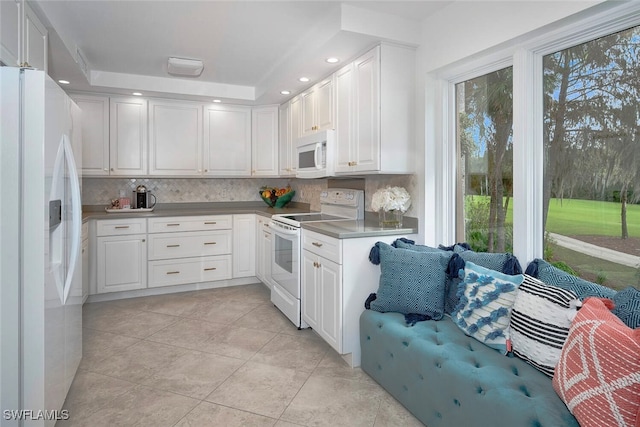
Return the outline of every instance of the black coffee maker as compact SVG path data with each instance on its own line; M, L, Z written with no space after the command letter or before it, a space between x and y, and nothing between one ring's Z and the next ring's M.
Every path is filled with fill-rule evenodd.
M144 185L140 185L133 191L132 206L133 209L146 209L153 208L156 203L156 198Z

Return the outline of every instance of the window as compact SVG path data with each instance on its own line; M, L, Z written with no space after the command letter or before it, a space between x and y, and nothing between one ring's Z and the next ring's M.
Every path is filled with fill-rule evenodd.
M469 243L473 250L487 252L512 252L513 232L512 215L510 210L513 196L513 153L512 146L513 100L512 67L508 67L455 85L457 128L457 145L460 156L458 164L458 185L457 240Z
M640 284L640 268L632 258L626 259L625 254L640 256L640 27L635 27L550 54L543 57L544 125L543 221L545 234L545 259L564 269L588 280L617 289Z

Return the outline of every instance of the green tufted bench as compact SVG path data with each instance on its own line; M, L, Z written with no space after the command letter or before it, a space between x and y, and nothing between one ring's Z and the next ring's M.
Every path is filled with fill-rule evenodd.
M522 360L505 356L466 335L447 317L439 321L423 321L408 327L403 315L398 313L382 313L365 309L360 318L360 336L362 356L361 367L420 420L429 427L491 427L495 426L524 427L568 427L580 426L553 389L551 379Z

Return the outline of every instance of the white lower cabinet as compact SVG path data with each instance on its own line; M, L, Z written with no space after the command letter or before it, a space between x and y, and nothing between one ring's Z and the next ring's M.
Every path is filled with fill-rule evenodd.
M302 277L303 319L330 345L341 354L343 349L342 330L342 266L334 262L315 254L308 250L303 250L302 261Z
M176 259L149 261L149 287L157 287L182 284L187 283L196 283L208 281L224 280L231 277L231 268L232 258L230 254L220 256L198 257L182 259Z
M147 287L147 267L146 219L123 219L121 220L98 220L96 226L97 232L96 247L97 271L96 284L98 293L114 292L141 289ZM146 234L135 234L139 231Z
M415 240L417 235L400 235L339 239L302 228L302 239L301 283L302 289L302 318L307 323L352 366L359 366L361 357L359 325L359 318L364 309L364 303L370 293L376 292L379 284L380 268L370 263L368 257L371 247L378 241L389 243L400 237L407 237Z
M232 275L232 246L233 235L231 214L218 216L176 217L149 218L149 276L148 287L154 287L230 279Z
M269 224L270 222L270 218L257 215L256 220L256 277L270 288L272 288L271 277L272 235Z
M236 256L233 257L233 278L256 276L256 258L255 254L256 246L255 219L255 214L239 214L233 216L233 252Z

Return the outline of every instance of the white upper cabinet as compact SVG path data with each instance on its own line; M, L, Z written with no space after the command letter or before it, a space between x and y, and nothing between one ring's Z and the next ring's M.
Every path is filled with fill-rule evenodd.
M315 85L311 88L300 95L301 101L301 135L308 135L319 131L333 128L334 122L333 118L334 108L333 96L334 77L332 76Z
M147 100L139 98L110 98L110 175L117 175L138 176L147 174Z
M353 167L353 171L374 171L380 169L380 47L376 48L356 60L354 64L354 99L355 103L354 114L354 137L351 146L351 159L349 166Z
M48 31L40 21L30 7L25 3L25 9L24 28L23 33L24 37L23 42L23 62L25 62L31 67L48 72L47 60L48 56Z
M149 175L179 176L202 175L202 105L198 103L163 101L150 100L149 105Z
M72 98L80 108L82 112L82 170L83 176L104 176L109 175L109 98L102 96L78 95L73 94Z
M278 118L279 106L269 106L253 108L252 113L252 176L278 176L279 171L278 166L278 133L279 123Z
M242 106L229 106L212 104L205 107L204 112L204 174L219 176L251 176L252 133L251 124L251 108Z
M279 109L279 176L291 176L295 174L295 172L292 167L293 155L290 120L290 102L281 105Z
M353 88L354 64L352 63L335 72L335 117L336 147L335 151L336 159L336 171L349 171L352 157L353 135L354 131L353 126L353 104L354 92Z
M46 28L40 21L33 11L24 0L2 0L0 4L0 60L9 66L16 66L23 65L48 72L48 32Z
M337 119L339 123L336 127L338 138L336 173L340 174L367 173L413 173L414 131L415 49L396 45L383 44L376 47L353 62L351 72L346 67L338 72L339 86L336 91ZM347 121L347 108L351 108L349 130L340 129ZM348 88L349 82L352 88L350 94ZM345 73L353 74L349 79Z
M23 1L6 1L0 1L0 60L9 66L17 66L22 62L20 48L22 36L21 32L23 13L22 14Z

